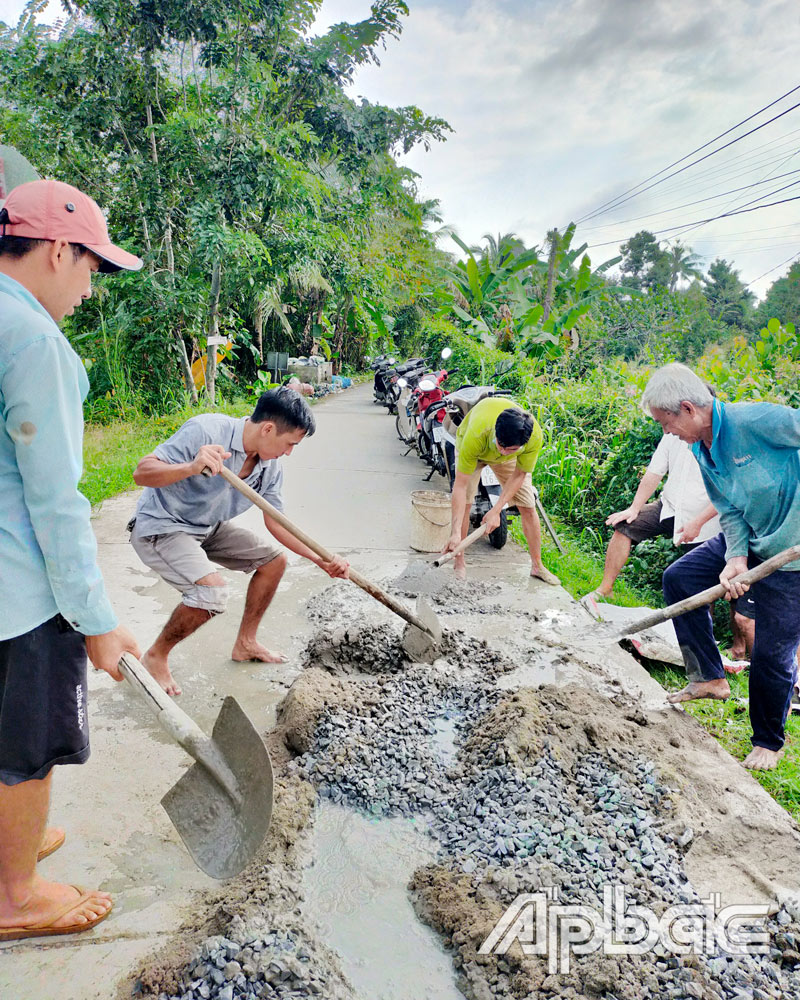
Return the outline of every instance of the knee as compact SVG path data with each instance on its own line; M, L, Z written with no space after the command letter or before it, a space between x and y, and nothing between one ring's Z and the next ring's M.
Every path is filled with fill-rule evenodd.
M282 577L288 565L288 558L284 551L257 568L256 572L272 576Z
M683 589L681 572L676 563L672 563L664 572L662 578L662 587L664 594L677 595L681 593Z
M215 573L209 575L183 592L182 603L187 606L207 611L211 616L223 613L226 609L230 594L229 588L225 583L221 575Z

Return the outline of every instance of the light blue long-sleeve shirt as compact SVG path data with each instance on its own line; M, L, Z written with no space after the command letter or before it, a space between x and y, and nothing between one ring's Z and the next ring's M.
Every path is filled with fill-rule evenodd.
M0 641L31 631L60 612L81 633L91 636L109 631L117 625L97 563L97 545L90 523L90 505L77 489L82 469L83 401L89 388L84 366L48 313L22 285L0 272Z
M699 441L691 447L697 458L710 500L717 509L727 544L727 559L753 554L764 560L800 542L800 410L769 403L727 404L715 399L713 404L711 448ZM800 561L793 561L782 568L788 571L800 571Z

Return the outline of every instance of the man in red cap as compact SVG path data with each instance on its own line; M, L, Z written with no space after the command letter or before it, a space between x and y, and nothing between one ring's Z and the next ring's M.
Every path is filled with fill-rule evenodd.
M84 762L89 754L86 671L87 655L95 666L121 681L117 665L122 652L140 653L134 637L115 620L97 563L88 502L77 490L82 464L82 402L89 388L84 366L56 325L90 296L92 273L141 268L141 260L110 243L105 221L97 204L74 187L55 181L32 181L12 189L0 211L0 941L73 932L93 927L112 910L109 894L47 881L36 874L36 860L58 848L65 838L62 830L46 827L53 765Z

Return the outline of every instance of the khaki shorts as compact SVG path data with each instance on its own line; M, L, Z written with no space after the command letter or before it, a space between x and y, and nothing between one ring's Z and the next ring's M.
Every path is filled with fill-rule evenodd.
M469 510L477 490L482 469L488 464L502 486L506 484L516 470L516 459L511 461L500 463L479 463L471 477L467 489L467 510ZM522 484L514 496L510 499L510 504L520 508L534 508L537 494L532 484L531 474L527 473Z
M250 530L235 525L230 522L220 522L204 537L181 532L151 536L140 536L134 524L130 540L140 559L183 595L183 604L203 609L215 614L225 610L229 588L197 585L197 581L217 571L217 565L249 574L282 554L281 547L263 540Z

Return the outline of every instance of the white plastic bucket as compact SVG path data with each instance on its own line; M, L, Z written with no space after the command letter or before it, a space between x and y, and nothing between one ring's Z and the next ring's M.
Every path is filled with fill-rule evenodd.
M450 535L451 527L451 499L448 493L431 490L420 490L411 492L411 503L412 507L410 545L413 549L423 552L440 552L444 547Z

